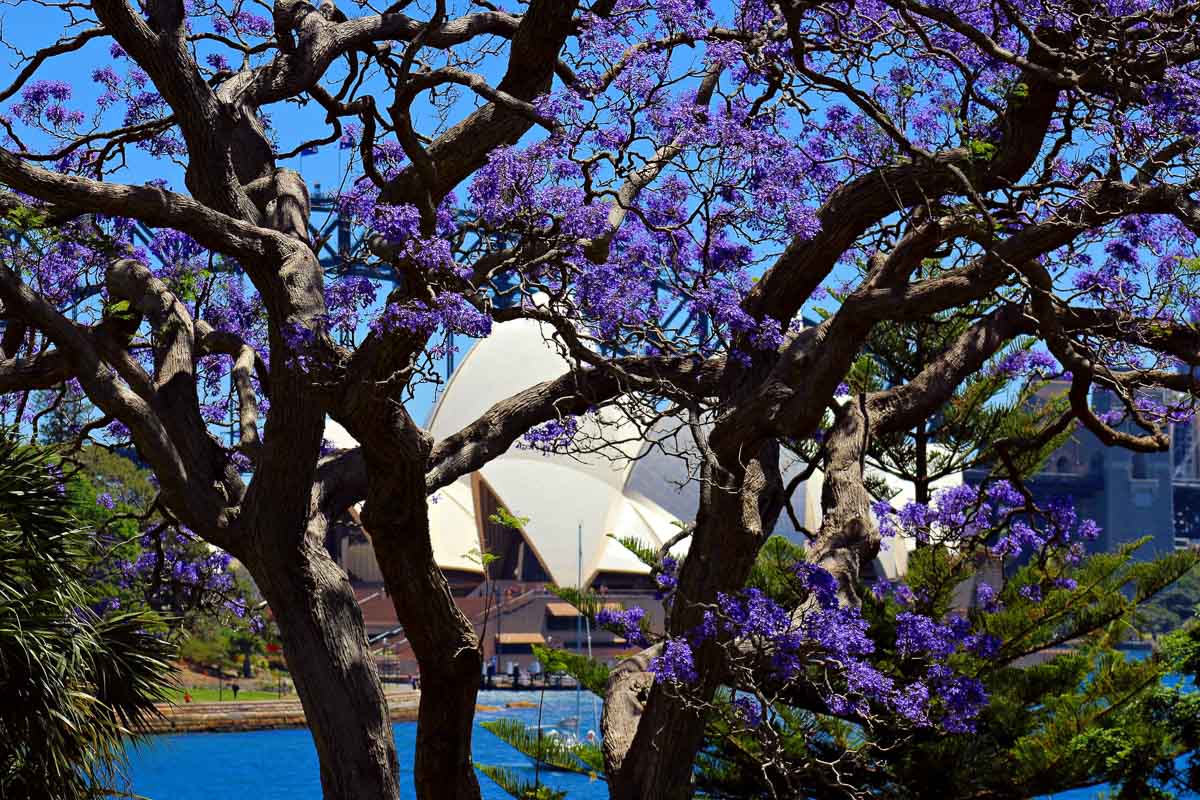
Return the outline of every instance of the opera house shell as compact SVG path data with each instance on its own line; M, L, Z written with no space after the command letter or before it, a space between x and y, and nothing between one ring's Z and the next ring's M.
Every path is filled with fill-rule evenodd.
M657 549L679 531L680 522L693 519L698 501L698 484L690 474L696 461L686 457L687 445L661 444L653 446L622 412L605 408L600 421L584 418L581 437L590 440L602 429L610 445L603 454L548 453L519 445L476 472L436 492L429 504L432 541L437 560L459 591L483 579L483 569L471 552L482 550L496 555L495 579L616 588L642 586L649 569L612 537L634 537ZM538 321L518 320L496 325L491 336L474 344L450 377L426 425L435 441L459 431L497 402L526 387L561 376L569 368ZM345 544L338 560L360 581L380 580L368 541ZM819 520L819 479L799 488L792 500L799 522L809 528ZM499 505L526 521L519 532L487 521ZM356 445L342 427L330 421L325 437L336 449ZM777 532L795 539L798 535L784 515ZM691 441L686 429L671 439Z
M571 644L574 610L543 590L545 585L586 586L627 605L642 605L655 623L663 611L655 599L648 568L613 537L633 537L657 550L695 516L699 487L692 474L696 459L683 457L693 445L685 426L677 436L666 437L661 423L646 434L617 409L603 409L599 420L585 415L580 424L583 439L594 442L602 431L608 445L605 455L554 453L518 446L477 471L438 491L429 501L433 550L465 614L485 630L489 614L500 612L485 649L499 658L532 659L529 643ZM540 322L519 319L496 325L491 336L474 343L446 384L426 426L436 440L457 432L499 401L524 388L562 376L569 368ZM352 524L330 543L335 557L354 581L368 630L382 640L399 631L366 531ZM819 526L820 472L796 490L791 501L799 524L810 530ZM891 579L904 570L909 544L886 543L874 571ZM335 449L356 445L344 429L330 421L325 437ZM480 550L497 557L489 567L492 587L503 598L485 598ZM518 531L488 520L501 507L525 521ZM624 640L601 633L592 643L613 655L625 648ZM775 532L801 543L802 537L784 513ZM786 481L803 467L794 460L783 465ZM686 539L672 550L678 554L686 551ZM398 643L393 650L403 658L403 647Z

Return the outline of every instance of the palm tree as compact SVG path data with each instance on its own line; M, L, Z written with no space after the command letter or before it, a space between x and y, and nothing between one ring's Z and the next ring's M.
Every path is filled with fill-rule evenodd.
M153 612L110 610L101 614L102 600L91 591L94 562L92 533L78 525L69 513L53 451L21 445L10 436L0 436L0 798L95 798L122 794L119 786L127 738L141 731L170 686L173 672L169 659L173 648L162 635L163 627Z

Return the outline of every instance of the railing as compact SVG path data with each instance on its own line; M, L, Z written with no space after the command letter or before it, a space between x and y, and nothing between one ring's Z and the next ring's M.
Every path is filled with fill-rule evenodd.
M501 613L508 613L523 607L535 597L540 594L540 590L530 590L503 601L494 607L490 607L467 619L474 629L481 627L494 615ZM380 633L368 638L368 645L374 645L387 642L393 637L403 633L403 626L398 627ZM386 646L395 647L401 647L409 641L405 637L395 642L391 642ZM382 593L375 593L360 601L360 604Z

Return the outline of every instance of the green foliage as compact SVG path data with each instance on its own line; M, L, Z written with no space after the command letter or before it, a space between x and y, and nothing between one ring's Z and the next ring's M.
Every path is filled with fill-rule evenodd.
M135 320L138 316L137 311L133 308L131 303L127 300L120 300L108 303L104 308L104 315L108 318L122 320Z
M787 796L810 797L838 797L828 793L827 777L814 761L807 764L799 759L783 763L764 752L761 741L732 726L728 721L735 718L730 709L731 694L722 690L713 700L713 711L706 723L705 738L706 744L697 761L697 796L708 798L770 798L784 795L770 787L784 785L802 793ZM787 752L799 754L828 763L844 759L857 745L852 727L787 705L775 704L772 709L776 727ZM864 776L855 773L854 779L859 780ZM783 771L787 772L786 780L781 780Z
M6 701L0 705L0 797L92 798L114 788L124 756L124 737L139 730L155 711L153 703L164 700L170 684L172 648L162 635L163 627L154 614L130 610L98 616L91 608L98 600L89 577L94 566L90 531L79 527L69 514L70 502L60 489L53 458L45 452L6 440L0 443L0 689Z
M991 699L975 734L952 736L924 730L897 740L885 728L870 732L803 707L775 702L771 712L789 759L769 762L755 737L731 725L731 693L719 691L707 722L705 747L697 763L697 788L705 797L766 798L782 783L817 794L828 777L823 765L838 760L843 780L878 797L911 800L935 796L955 800L986 796L1027 798L1105 782L1117 785L1120 798L1155 798L1189 787L1190 770L1173 766L1178 755L1194 753L1200 738L1200 699L1169 682L1169 674L1194 675L1200 668L1200 627L1192 625L1164 638L1162 654L1143 659L1130 658L1117 647L1140 632L1138 609L1196 568L1197 555L1183 551L1149 563L1132 559L1141 542L1133 542L1114 553L1091 556L1075 566L1039 561L1016 571L1001 588L1002 609L993 614L971 609L974 625L1002 640L1001 658L991 660L964 653L954 656L955 669L983 680ZM908 584L922 598L916 611L942 617L962 602L962 586L974 578L980 563L949 548L930 546L910 554ZM784 605L800 600L792 569L803 550L777 536L763 546L748 582ZM517 725L501 738L556 769L570 768L576 760L588 764L587 756L559 742L539 748L532 733ZM577 654L538 650L538 658L548 664L561 662L592 691L603 689L608 669ZM895 641L896 614L906 609L890 598L879 602L866 592L864 610L876 642ZM534 788L515 775L496 777L516 797ZM1044 598L1038 603L1021 594L1022 587L1040 586ZM896 656L884 645L876 654L878 664L885 666ZM567 591L559 595L587 606L587 594ZM1055 579L1074 579L1075 589L1056 588ZM599 771L603 764L597 751L589 769Z
M116 599L124 609L147 608L160 613L181 646L183 657L206 665L222 661L226 650L243 655L247 645L252 651L262 647L262 636L249 632L250 618L239 618L224 605L224 600L239 599L252 609L261 599L247 573L234 566L231 570L234 587L220 593L196 593L172 585L169 568L156 592L146 577L131 583L122 579L121 563L135 563L145 553L154 551L160 538L170 539L174 532L153 507L158 493L149 472L128 458L105 447L90 444L78 450L67 450L58 464L65 476L66 497L71 515L95 530L93 552L104 568L95 570L93 577L95 593ZM197 563L211 555L211 546L197 539L184 546L175 547L167 558L168 567L178 556ZM231 636L245 639L240 649L227 646Z
M748 798L771 797L770 779L785 772L790 784L819 788L823 775L815 766L841 757L841 778L879 798L920 798L1033 797L1106 782L1119 786L1119 797L1154 798L1191 787L1189 767L1175 768L1176 757L1194 753L1200 740L1200 698L1168 676L1194 676L1200 668L1200 626L1194 623L1164 638L1161 653L1143 659L1131 658L1117 647L1138 633L1138 608L1197 567L1197 555L1185 551L1149 563L1132 560L1140 542L1133 542L1115 553L1090 556L1076 566L1039 562L1016 571L999 592L1003 607L994 614L971 609L974 626L1001 639L1000 658L986 659L965 653L954 656L955 669L983 680L991 699L975 734L955 736L919 731L911 737L892 741L886 728L869 733L803 708L776 703L772 708L789 756L786 764L764 765L756 740L729 727L728 696L717 698L717 712L710 716L706 750L699 762L698 783L708 797ZM916 610L934 617L946 615L961 599L961 585L975 576L978 562L942 547L925 547L910 554L908 584L920 598ZM760 555L752 582L782 603L789 601L788 559L796 554L782 543L768 543ZM877 642L895 641L896 613L910 609L889 598L880 602L867 593L863 609ZM865 744L887 746L887 753L859 761L853 753ZM1044 598L1038 603L1022 595L1021 589L1035 584L1043 588ZM887 664L895 655L882 646L876 654L877 663ZM1054 588L1056 577L1076 580L1075 589Z
M553 771L587 774L594 779L599 777L603 766L603 757L599 747L593 744L569 742L557 736L546 736L514 720L497 720L482 723L482 727L544 768ZM554 790L540 784L539 780L530 781L509 769L481 764L480 770L518 800L557 800L566 796L566 792Z
M1193 553L1179 553L1151 562L1135 562L1132 555L1143 542L1130 543L1115 553L1094 555L1073 568L1051 564L1033 564L1018 570L1000 592L1003 608L993 615L974 610L976 626L1000 638L1000 657L994 661L962 656L958 667L983 679L991 699L977 733L970 737L945 737L901 749L890 762L899 784L921 785L927 791L963 798L1022 787L1021 796L1049 794L1079 786L1106 783L1141 787L1138 797L1151 797L1147 769L1161 773L1186 746L1154 722L1153 703L1173 665L1166 658L1131 659L1117 647L1136 632L1137 607L1193 569L1197 561ZM946 587L960 577L950 556L923 553L909 579L913 588L936 598L947 597ZM1045 598L1038 603L1023 596L1021 589L1035 584L1043 588ZM1075 589L1053 588L1053 578L1070 578L1078 583ZM942 765L934 775L925 773L936 763Z
M104 447L89 445L72 454L61 465L68 478L67 491L72 507L72 514L94 525L108 524L109 530L135 532L140 528L134 519L121 520L115 524L125 527L113 528L112 517L121 515L138 516L145 514L157 496L150 471L142 468L129 459ZM110 510L100 505L97 500L101 494L108 494L114 502L114 508Z
M827 764L837 762L838 778L866 797L905 799L1021 798L1047 795L1079 787L1112 784L1121 798L1156 798L1191 789L1200 776L1200 696L1182 687L1177 676L1195 676L1200 666L1200 620L1193 619L1200 588L1194 553L1178 553L1150 562L1134 561L1137 542L1073 565L1041 556L1001 578L979 554L931 544L909 553L906 582L917 599L904 607L891 595L881 601L865 590L863 612L877 647L872 662L886 672L905 667L893 649L897 613L911 610L939 620L963 611L982 572L996 582L1002 607L992 614L973 607L967 611L975 628L999 639L999 657L989 659L964 651L951 658L953 669L983 681L991 700L972 735L950 735L926 729L904 734L883 724L870 730L834 720L799 698L771 704L772 727L784 744L785 758L761 752L761 741L732 725L728 692L719 694L708 721L705 749L698 762L698 785L705 797L772 798L786 785L790 796L829 796ZM915 485L918 501L927 502L937 481L966 469L986 468L1006 478L1028 477L1074 432L1068 427L1049 437L1067 404L1064 395L1053 396L1037 376L1016 379L988 366L961 383L949 403L911 430L874 438L867 458L882 474ZM990 307L982 303L967 313L876 325L865 350L846 376L852 395L910 383ZM801 549L774 538L763 547L749 582L787 608L799 601L789 572ZM1183 627L1163 639L1162 653L1133 659L1120 646L1183 622ZM821 457L817 442L788 443L806 461ZM993 363L1033 346L1031 340L1018 340ZM922 264L919 278L935 277L942 267L936 260ZM892 489L870 485L874 495L886 498ZM971 145L976 158L989 158L986 148Z
M1200 570L1192 570L1178 581L1140 608L1140 627L1151 632L1161 634L1176 630L1196 617L1197 607L1200 603Z
M180 657L191 664L204 665L223 664L230 659L231 643L228 631L217 627L203 624L195 626L181 642L179 651Z
M511 514L505 507L499 507L495 513L489 516L489 521L516 530L521 530L529 521L529 517L521 517Z
M795 607L802 599L792 568L796 563L804 559L804 549L781 536L771 536L763 546L758 555L747 582L747 588L758 588L778 603L787 608Z
M467 560L478 565L487 573L487 568L493 563L499 559L499 556L493 553L482 550L476 546L463 555Z
M184 635L180 637L179 656L189 663L206 667L215 665L226 669L238 669L247 653L258 654L265 651L263 637L242 626L227 624L225 620L212 615L199 615L190 619Z
M1029 476L1071 433L1070 428L1045 442L1036 442L1036 435L1059 417L1067 405L1065 397L1038 396L1044 385L1034 380L1016 382L997 370L985 368L969 376L934 416L921 421L915 429L878 436L870 443L868 455L871 464L887 476L913 484L917 501L928 502L934 483L965 470L997 462L997 454L992 448L998 440L1013 443L1007 452L1018 475ZM971 314L940 314L914 321L881 323L873 328L865 350L846 377L853 392L879 391L885 387L910 383L968 329ZM1019 339L993 359L993 364L1034 345L1033 339ZM934 278L943 270L937 260L923 263L921 277ZM875 484L869 487L876 496L887 497L890 492ZM988 312L987 306L972 309L977 315Z
M607 601L597 593L588 589L581 590L574 587L551 585L546 588L553 594L573 606L594 625L596 615Z
M968 148L971 154L972 159L980 161L989 161L995 156L997 149L994 144L981 140L972 139L968 141Z
M519 721L503 719L481 723L484 728L518 751L551 770L586 773L591 771L598 749L595 745L570 743L558 736L539 735L538 731L530 729Z
M582 685L585 689L598 695L602 695L609 676L610 670L604 663L575 652L536 644L532 646L535 656L548 673L567 673Z
M68 383L58 390L39 392L35 397L36 404L47 410L35 417L32 424L35 438L46 444L61 444L73 441L86 424L94 419L94 408L87 399L79 386L73 383Z
M623 546L643 563L652 568L659 566L658 555L658 550L646 544L639 538L630 536L619 537L609 533L608 537L614 539Z
M1195 677L1200 676L1200 625L1194 624L1173 632L1163 637L1161 641L1161 655L1175 673L1186 676Z
M517 800L563 800L568 794L564 791L554 790L549 787L535 783L507 768L480 764L477 768Z
M1107 650L1138 634L1136 615L1138 607L1172 584L1196 565L1197 557L1193 552L1178 552L1151 562L1134 562L1133 553L1149 538L1122 545L1115 553L1097 554L1085 559L1079 567L1061 570L1062 575L1078 582L1074 590L1052 589L1046 575L1055 576L1060 570L1030 566L1020 569L1006 585L1000 595L1007 608L985 618L986 630L1002 638L1005 656L1015 658L1068 642L1093 641ZM1038 604L1021 598L1021 588L1035 584L1043 587L1045 598Z
M26 205L20 204L6 210L0 218L0 230L8 231L14 233L27 233L48 227L49 215L45 210Z

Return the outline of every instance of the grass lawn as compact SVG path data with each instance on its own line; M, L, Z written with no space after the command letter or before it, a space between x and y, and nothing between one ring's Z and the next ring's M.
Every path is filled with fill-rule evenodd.
M185 690L191 695L193 702L216 702L220 700L228 702L233 700L233 692L226 686L220 693L217 688L197 688ZM253 700L272 700L279 699L278 693L273 691L261 691L241 690L238 694L238 701ZM169 701L178 704L183 704L184 689L175 689L168 693ZM294 695L285 694L283 698L294 697Z

